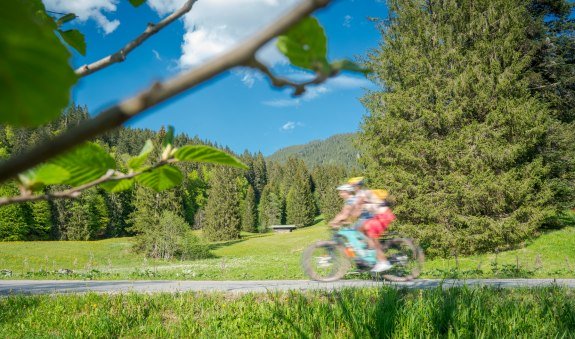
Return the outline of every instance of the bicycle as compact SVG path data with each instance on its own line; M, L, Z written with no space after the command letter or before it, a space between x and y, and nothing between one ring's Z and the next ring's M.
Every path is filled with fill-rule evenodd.
M359 272L365 272L370 271L376 263L376 254L374 249L368 248L365 235L350 227L334 230L332 240L319 241L311 245L304 250L302 260L303 269L307 276L316 281L329 282L339 280L350 270L352 261ZM392 266L390 270L379 273L370 272L373 277L381 277L389 281L400 282L413 280L419 276L424 260L424 251L409 238L393 237L399 234L392 232L380 240L383 250Z

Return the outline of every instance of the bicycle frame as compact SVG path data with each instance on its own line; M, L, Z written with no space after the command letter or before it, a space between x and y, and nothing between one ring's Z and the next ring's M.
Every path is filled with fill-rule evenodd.
M364 265L372 267L376 264L377 260L376 255L376 250L368 248L366 235L352 228L341 228L335 232L334 239L345 247L345 252L347 256Z

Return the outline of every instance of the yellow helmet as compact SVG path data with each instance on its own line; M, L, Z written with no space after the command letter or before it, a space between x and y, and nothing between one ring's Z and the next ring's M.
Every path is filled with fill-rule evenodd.
M364 184L365 178L363 177L352 177L354 178L350 178L347 182L348 184L356 186L363 186Z

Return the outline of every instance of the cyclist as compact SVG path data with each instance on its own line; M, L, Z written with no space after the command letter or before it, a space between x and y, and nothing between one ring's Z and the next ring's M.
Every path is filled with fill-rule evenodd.
M359 217L358 230L362 232L367 238L368 246L376 250L377 264L372 268L371 272L381 272L390 269L392 266L387 259L382 249L379 239L389 224L395 217L383 199L374 196L373 192L364 188L364 177L356 177L348 180L348 184L355 188L355 202L352 214L352 217Z
M344 201L344 205L341 210L329 223L329 225L335 228L349 222L355 207L355 187L348 184L343 184L345 185L338 186L337 189L339 195Z

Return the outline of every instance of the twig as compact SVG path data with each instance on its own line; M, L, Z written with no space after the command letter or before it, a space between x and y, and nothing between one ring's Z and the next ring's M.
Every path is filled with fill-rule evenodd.
M270 69L265 65L258 61L258 60L254 58L245 65L258 70L265 74L270 80L272 85L276 87L292 87L294 90L294 96L302 95L305 91L305 87L312 84L318 84L322 83L329 78L335 76L340 72L336 71L332 71L330 74L318 73L315 78L307 82L297 83L285 78L278 77L272 73Z
M202 83L227 70L248 63L262 46L275 37L281 34L302 19L317 9L325 6L332 0L306 0L301 3L258 34L252 37L233 50L207 62L202 66L176 76L161 83L156 83L139 94L103 111L94 118L81 123L75 128L63 133L52 140L37 146L29 151L9 159L0 164L0 183L16 175L72 148L120 125L150 108Z
M110 169L101 177L95 180L80 186L62 191L36 195L23 194L19 196L0 198L0 206L24 202L28 202L42 200L52 200L61 199L76 198L80 196L82 192L97 185L111 181L117 181L126 179L130 179L136 176L150 171L163 165L175 162L174 158L173 159L163 160L149 167L142 171L126 174Z
M134 40L129 42L121 49L117 52L90 64L83 65L75 70L76 75L82 77L100 70L114 63L123 62L129 53L144 42L146 40L174 21L181 17L192 9L193 5L197 0L188 0L182 7L159 22L157 24L149 23L144 32Z

